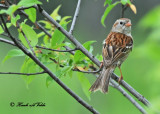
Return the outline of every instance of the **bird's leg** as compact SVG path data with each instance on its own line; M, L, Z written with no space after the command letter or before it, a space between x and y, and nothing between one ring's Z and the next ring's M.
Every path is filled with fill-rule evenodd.
M119 85L122 79L123 81L123 77L122 72L120 66L118 66L119 70L120 70L121 76L118 81Z
M102 69L103 65L103 60L100 65L100 69Z

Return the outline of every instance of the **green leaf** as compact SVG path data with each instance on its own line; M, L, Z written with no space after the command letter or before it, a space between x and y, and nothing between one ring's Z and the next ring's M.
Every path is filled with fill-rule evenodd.
M88 41L84 43L83 46L89 51L91 47L91 44L95 43L93 42L98 42L96 41Z
M56 47L57 49L57 45L61 44L64 40L65 39L65 35L60 31L57 29L54 31L54 33L51 40L51 48L55 48ZM63 25L63 28L66 28L66 25Z
M130 0L121 0L121 3L124 5L128 4L126 3L131 4Z
M19 15L16 15L16 17L12 17L11 19L11 23L16 27L16 25L17 21L21 18L20 17Z
M7 14L11 16L12 16L12 15L19 7L20 6L14 4L12 5L6 10L0 10L0 14L6 13Z
M4 31L0 25L0 33L1 35ZM11 23L7 23L7 27L8 29L11 25Z
M21 50L17 49L12 49L12 51L11 49L5 57L3 61L3 63L7 60L13 57L21 56L25 56L25 55Z
M116 5L120 3L119 1L116 2L108 6L105 11L101 19L101 23L105 28L105 26L104 22L106 18L109 13Z
M112 0L105 0L104 6L108 5L106 4L111 5Z
M59 20L60 22L61 18L61 17L58 13L58 12L61 7L61 5L59 5L51 14L50 16L55 20Z
M38 41L38 38L36 33L33 29L33 28L30 27L30 26L23 23L24 24L21 24L22 29L24 33L30 42L31 46L35 47L33 46L37 45ZM24 42L24 38L25 39L23 35L22 34L22 33L19 34L21 35L20 39L23 39L23 42ZM29 46L26 46L27 45L29 44L24 43L25 44L26 48L27 47Z
M36 64L33 60L27 57L26 57L23 64L21 68L21 72L24 73L35 73L40 71L40 67L37 65ZM33 80L35 77L35 75L25 76L23 75L22 77L26 83L28 88L28 84L30 84Z
M78 49L75 53L74 58L74 62L77 63L82 60L85 58L83 57L87 57L80 51ZM91 44L97 41L89 41L87 42L86 42L82 45L89 51L91 48Z
M30 20L34 23L35 23L36 19L36 9L34 8L31 8L24 10L27 15L28 15Z
M49 76L47 76L46 81L46 86L49 87L49 86L53 81L53 79Z
M59 24L62 25L67 25L70 21L67 22L66 20L72 17L70 16L66 16L62 18ZM65 27L65 29L66 29L66 28Z
M18 3L18 7L19 6L29 7L32 6L36 4L42 4L40 1L36 0L22 0Z
M90 93L89 89L91 85L89 81L84 75L85 74L81 73L77 72L78 78L80 82L84 93L90 101L90 97L91 91Z
M70 66L64 66L64 67L56 71L55 75L59 77L67 75L72 69L74 67Z

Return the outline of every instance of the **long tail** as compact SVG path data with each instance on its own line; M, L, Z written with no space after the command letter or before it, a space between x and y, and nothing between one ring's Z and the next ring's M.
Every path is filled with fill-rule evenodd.
M109 82L112 72L113 74L114 68L112 67L110 67L106 69L104 66L103 69L100 75L95 82L90 88L89 90L91 91L95 91L94 92L98 90L99 90L104 93L107 93L108 91Z

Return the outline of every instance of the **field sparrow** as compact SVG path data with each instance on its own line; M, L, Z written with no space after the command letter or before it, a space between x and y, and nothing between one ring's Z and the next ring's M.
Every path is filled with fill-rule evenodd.
M121 77L120 77L118 82L120 82L123 78L121 70L121 65L126 58L127 58L129 54L132 49L133 45L133 39L131 35L131 23L130 19L125 18L121 18L117 20L116 21L113 26L110 33L109 34L105 40L104 40L102 52L103 58L103 67L102 71L100 75L92 86L91 85L90 91L95 91L99 90L104 93L107 93L108 91L109 81L111 76L114 71L114 69L118 66L119 69L121 74Z

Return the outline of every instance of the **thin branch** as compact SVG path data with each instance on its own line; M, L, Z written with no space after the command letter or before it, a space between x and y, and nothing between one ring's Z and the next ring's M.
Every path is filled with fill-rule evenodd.
M0 42L3 42L11 45L16 46L14 42L12 41L7 40L2 38L0 38Z
M98 59L96 58L84 48L81 44L81 43L78 42L74 36L73 36L60 26L47 12L38 5L37 9L38 9L41 14L46 18L53 24L67 37L78 49L82 51L82 53L83 53L98 66L100 67L100 63ZM123 86L127 89L129 89L128 91L132 93L136 98L141 99L141 101L145 101L147 100L143 97L141 97L142 95L132 88L131 90L128 88L131 86L124 81L121 82L122 83L122 87ZM112 78L114 79L113 76L115 75L113 72ZM146 103L142 102L144 104L147 106L148 106ZM124 86L124 82L125 82L126 86ZM117 78L119 77L117 76L116 76ZM134 93L135 92L137 93Z
M72 34L73 34L73 31L76 21L77 20L80 8L81 0L78 0L77 6L76 9L73 20L71 26L69 33Z
M0 72L0 74L10 74L23 75L28 75L26 76L35 75L47 73L44 71L43 72L31 73L21 73L9 72Z
M124 13L127 8L128 8L128 4L124 5L122 3L121 8L122 6L121 11L121 18L124 18Z
M120 84L125 88L133 95L140 101L145 105L149 107L150 106L151 106L150 102L143 96L139 93L132 87L123 80L121 80ZM113 73L112 76L113 79L118 82L119 78L116 74Z
M77 95L69 88L61 81L56 77L57 76L53 74L45 65L41 63L42 62L38 60L40 59L38 59L27 50L17 39L14 39L10 33L2 16L3 15L0 15L2 22L4 25L7 32L9 36L17 46L19 49L20 49L27 55L38 65L49 75L50 75L50 77L54 79L64 90L68 93L78 102L91 112L95 114L99 114L100 113L96 110L82 99Z
M100 72L102 70L100 69L96 71L88 71L80 70L77 68L75 68L71 70L76 71L84 73L90 73L95 74Z
M49 48L38 46L35 47L38 48L47 50L60 52L67 52L76 51L77 49L78 48L67 50L58 50Z
M27 43L29 46L34 56L36 56L35 52L34 52L33 47L31 46L30 42L23 31L22 29L21 32L27 42ZM21 28L19 28L20 26L17 23L19 29ZM18 22L17 22L18 23Z
M113 86L115 88L121 92L134 106L141 112L144 114L146 114L147 113L142 106L138 104L139 103L135 101L137 100L134 100L127 92L126 93L124 89L119 86L119 84L118 84L111 79L110 82Z

